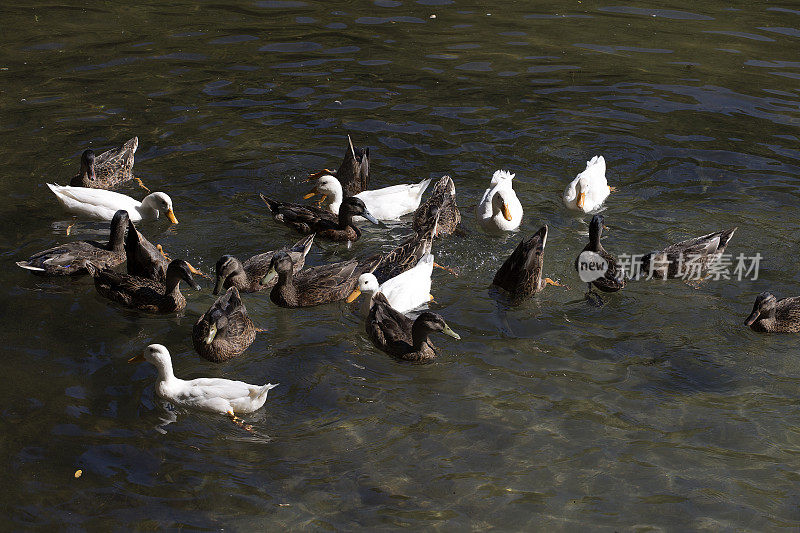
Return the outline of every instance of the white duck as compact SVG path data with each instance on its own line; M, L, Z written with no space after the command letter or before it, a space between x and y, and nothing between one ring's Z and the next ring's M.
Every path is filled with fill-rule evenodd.
M485 191L476 209L476 215L479 222L486 231L493 232L511 231L519 228L523 214L523 208L512 187L512 181L516 174L501 170L497 170L493 175L490 185Z
M144 361L150 362L157 368L159 376L155 388L157 395L176 406L192 408L228 415L237 423L236 413L251 413L262 407L266 401L268 392L279 384L252 385L244 382L218 378L199 378L186 381L174 376L170 354L166 347L160 344L151 344L140 354L129 359L129 363Z
M357 286L347 299L348 304L352 302L363 292L367 297L362 301L360 311L365 318L369 313L373 296L379 292L385 296L393 308L402 313L412 310L430 301L431 277L435 259L431 253L425 253L414 267L390 279L379 285L376 277L371 273L364 273L359 277Z
M586 169L573 180L564 191L563 199L567 209L580 210L587 214L599 208L614 189L608 186L605 174L606 164L603 156L595 156L587 162Z
M110 221L117 210L126 210L132 222L157 219L162 213L174 224L179 223L173 211L172 201L169 196L162 192L155 192L148 195L140 202L128 196L108 190L81 187L63 186L48 183L47 185L59 201L69 212L91 218Z
M375 190L362 191L354 196L363 201L367 208L368 212L378 220L395 220L406 214L414 212L420 205L423 194L431 182L430 178L415 184L399 184ZM338 215L339 209L344 198L343 191L341 184L334 176L324 175L317 179L314 189L303 198L307 199L317 194L323 194L323 201L328 197L328 209L334 214Z

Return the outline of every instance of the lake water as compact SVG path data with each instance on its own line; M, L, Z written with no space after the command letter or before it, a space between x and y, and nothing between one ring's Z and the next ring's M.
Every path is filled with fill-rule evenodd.
M800 8L786 3L670 2L507 2L494 6L444 0L324 3L270 0L258 2L46 4L4 6L0 74L0 153L5 201L0 208L5 382L0 392L5 481L0 498L9 527L112 529L391 529L688 529L767 530L800 526L800 433L798 337L757 335L742 325L757 294L768 289L780 297L800 294L797 264L800 186ZM180 225L158 221L139 225L146 236L209 273L223 253L245 258L299 238L271 220L257 193L299 201L307 172L339 165L348 135L372 151L372 187L453 175L466 233L435 243L436 260L461 271L458 278L437 270L433 281L434 307L463 338L434 337L441 354L433 365L405 365L374 349L352 307L340 304L295 310L276 308L265 294L244 295L246 306L262 333L244 355L216 367L194 354L190 327L213 300L209 281L178 316L152 316L126 310L99 297L89 279L50 280L17 269L13 262L72 238L105 238L108 224L82 221L65 237L69 217L57 204L44 182L68 182L87 146L99 151L139 135L135 172L149 187L170 193ZM697 288L680 281L634 283L592 306L572 264L585 243L589 217L565 211L560 196L565 186L595 153L606 157L609 183L619 189L606 201L604 244L613 253L643 253L678 240L738 226L728 250L733 256L762 254L758 279L708 280ZM245 418L255 427L249 434L219 415L169 410L154 394L155 368L125 362L154 341L170 348L178 377L215 376L279 384L261 411ZM545 273L566 283L513 307L488 288L495 271L519 240L548 223ZM520 231L499 238L477 229L473 208L497 168L511 169L526 216ZM370 228L351 250L328 243L315 246L307 262L317 264L385 250L404 238L410 221ZM129 186L121 191L141 199L142 191Z

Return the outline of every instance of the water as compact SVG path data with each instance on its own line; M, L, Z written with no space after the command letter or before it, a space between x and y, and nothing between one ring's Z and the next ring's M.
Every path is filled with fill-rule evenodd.
M5 380L0 394L6 479L0 498L11 528L75 525L86 529L411 528L549 529L624 528L763 530L800 526L797 461L800 444L796 337L756 335L742 325L757 294L767 288L780 297L800 293L796 267L800 116L800 10L764 2L731 9L729 2L705 1L652 8L647 2L509 2L493 7L444 1L319 3L271 0L222 4L207 3L4 6L0 63L0 152L6 201L0 206ZM213 300L208 282L179 316L148 316L120 308L98 296L88 279L52 280L30 276L12 263L64 240L65 215L43 183L72 177L83 148L103 149L139 135L135 171L150 187L170 193L180 224L146 223L140 227L149 238L208 272L225 252L242 258L298 239L271 221L256 193L299 200L306 172L339 164L347 132L371 150L374 187L453 174L468 234L436 243L437 261L461 270L458 279L437 271L433 285L436 307L463 340L436 337L442 355L430 366L402 364L372 348L361 322L345 304L298 310L276 309L265 295L247 295L244 302L257 325L267 329L243 356L217 367L197 357L190 344L191 325ZM680 282L632 284L597 307L588 304L571 263L586 241L587 217L565 212L559 197L564 187L595 153L607 158L609 183L620 189L607 201L605 245L614 253L642 253L677 240L738 225L729 252L762 255L758 280L711 280L697 289ZM246 433L218 415L168 411L153 394L154 368L125 362L152 341L169 346L179 377L221 376L253 382L280 382ZM553 288L512 309L487 289L493 274L520 238L549 223L545 273L572 285L570 291ZM526 212L521 232L498 238L484 235L476 227L472 209L496 168L510 169ZM402 239L406 227L370 228L351 251L329 244L314 249L308 263L316 264L374 252ZM74 228L76 238L103 238L108 225L82 221Z

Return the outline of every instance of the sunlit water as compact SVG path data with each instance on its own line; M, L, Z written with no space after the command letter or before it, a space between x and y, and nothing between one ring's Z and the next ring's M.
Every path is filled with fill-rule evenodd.
M5 383L0 391L5 478L0 498L11 528L75 525L97 529L211 528L560 528L771 529L800 526L800 423L797 337L756 335L742 325L756 295L767 288L779 297L800 294L797 260L800 109L800 9L765 3L696 2L647 7L653 3L507 2L492 8L448 0L335 4L273 0L222 4L204 3L5 6L0 54L0 152L5 202L0 206ZM372 182L375 187L450 174L455 178L466 233L435 243L436 260L461 271L459 278L436 272L433 306L463 338L435 337L441 355L433 365L405 365L374 349L353 309L341 304L298 310L277 309L264 294L244 296L256 325L267 329L243 356L217 367L197 357L190 342L191 325L213 300L208 282L179 316L150 316L123 309L98 296L89 280L40 279L15 267L13 262L65 240L69 219L43 184L68 181L84 148L100 150L139 135L135 171L149 187L170 193L180 224L144 223L140 228L153 241L210 273L218 257L229 252L242 258L295 241L298 237L272 222L256 193L298 201L306 172L339 164L347 134L372 149ZM590 306L571 264L585 243L588 218L565 211L559 195L595 153L607 158L609 183L619 189L606 202L606 247L614 253L642 253L685 238L738 225L729 252L762 255L758 280L711 280L696 288L679 281L634 283ZM152 341L169 346L180 377L215 376L279 384L244 432L222 416L171 410L153 394L154 368L125 362ZM545 223L551 227L545 254L545 274L570 284L571 290L552 288L516 308L487 288L495 271L519 240ZM526 212L521 231L497 239L477 230L473 210L494 169L510 169ZM311 265L367 254L400 241L408 225L368 228L352 250L324 243L308 257ZM107 224L79 222L74 238L105 238Z

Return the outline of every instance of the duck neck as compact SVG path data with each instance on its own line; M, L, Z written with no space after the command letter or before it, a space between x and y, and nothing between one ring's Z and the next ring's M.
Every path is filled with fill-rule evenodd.
M428 346L430 345L429 338L430 330L421 323L415 320L412 326L412 340L414 349L416 352L420 352Z
M372 307L373 302L376 292L363 291L364 297L361 305L361 309L363 316L368 316L370 311Z
M126 225L121 223L112 225L111 232L108 244L108 249L116 253L121 254L125 252L125 237Z
M179 290L180 278L177 276L168 276L165 284L166 286L165 295L168 295L177 298L181 296L180 289Z
M333 214L339 215L341 206L343 199L343 194L340 186L339 190L333 191L328 193L329 203L328 205L330 210Z
M339 214L337 229L342 230L346 230L349 226L354 230L356 235L356 239L361 238L361 231L355 225L353 221L353 216L351 213L344 211L340 211Z
M165 382L169 382L176 379L174 374L172 365L171 360L160 360L153 364L156 366L159 376L159 381Z
M594 226L590 226L589 241L589 246L592 251L598 252L602 249L601 242L601 229Z

